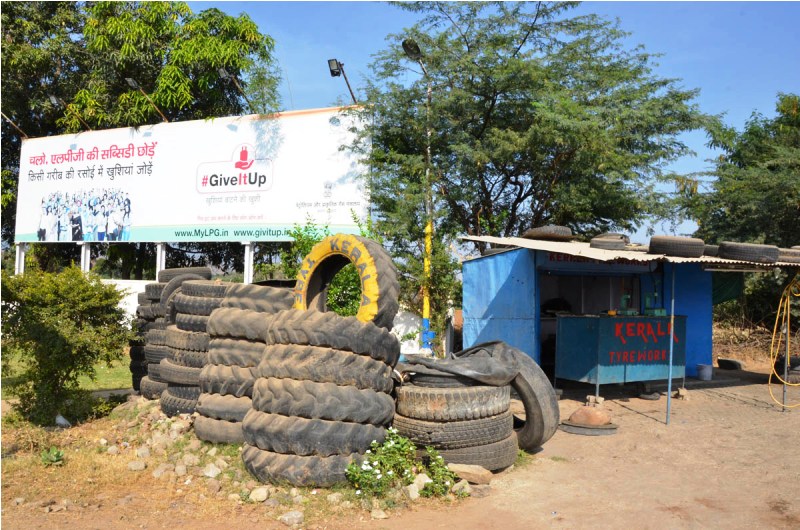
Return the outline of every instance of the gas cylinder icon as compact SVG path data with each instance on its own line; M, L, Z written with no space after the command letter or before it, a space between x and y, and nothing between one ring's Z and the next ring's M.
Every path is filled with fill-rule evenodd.
M239 156L239 161L234 164L237 169L244 170L248 169L253 165L254 160L248 161L249 155L247 148L247 146L242 146Z

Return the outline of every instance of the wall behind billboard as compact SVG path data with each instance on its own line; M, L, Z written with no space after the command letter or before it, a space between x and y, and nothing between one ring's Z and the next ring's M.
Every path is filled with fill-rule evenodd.
M369 207L362 178L364 171L353 155L338 149L353 140L351 119L339 116L339 107L282 113L276 117L244 116L126 128L24 140L22 144L15 238L16 242L48 241L53 242L97 241L166 242L211 241L286 241L288 231L296 224L304 224L309 218L319 225L327 225L332 232L358 233L352 214L363 220Z

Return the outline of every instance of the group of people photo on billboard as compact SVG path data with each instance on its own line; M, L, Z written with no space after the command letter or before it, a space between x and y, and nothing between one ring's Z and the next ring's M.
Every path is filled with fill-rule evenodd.
M73 193L56 191L42 197L40 218L37 234L38 241L53 242L89 241L93 242L112 241L129 241L131 225L131 203L128 193L118 188L79 190Z

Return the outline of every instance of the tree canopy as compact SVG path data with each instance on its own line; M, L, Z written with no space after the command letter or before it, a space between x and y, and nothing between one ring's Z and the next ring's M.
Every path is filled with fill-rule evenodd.
M185 2L4 2L2 13L2 112L29 136L36 137L76 132L83 130L145 125L162 121L160 114L148 101L148 96L170 122L255 112L266 113L277 110L279 100L273 38L259 32L257 25L245 14L233 18L214 8L193 13ZM4 118L2 128L2 238L7 242L13 239L21 134ZM181 245L178 259L204 249L199 246ZM247 100L232 82L221 75L220 68L236 78L247 95ZM223 254L220 263L233 262L232 253L225 249L215 249ZM72 252L74 248L49 248L48 252ZM134 80L141 90L128 85L127 78ZM50 95L60 100L66 105L52 103Z
M695 215L699 226L697 235L710 242L735 241L772 244L784 247L800 244L800 97L796 94L778 94L775 118L767 118L758 114L753 115L740 133L731 128L721 127L712 131L711 145L722 149L723 153L717 160L710 189L691 197L688 202L689 211Z

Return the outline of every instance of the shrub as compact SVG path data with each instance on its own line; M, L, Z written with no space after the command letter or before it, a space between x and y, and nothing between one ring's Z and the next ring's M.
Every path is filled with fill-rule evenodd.
M33 269L22 275L12 276L4 272L2 278L2 328L5 350L2 359L3 375L10 375L13 367L15 377L9 384L11 393L20 399L15 406L23 417L37 424L51 424L58 413L77 419L70 411L79 408L87 394L79 388L78 378L82 375L95 379L94 365L99 362L111 362L121 357L127 342L132 336L124 310L118 305L124 295L111 285L104 285L96 275L84 273L73 265L59 273L49 273Z

